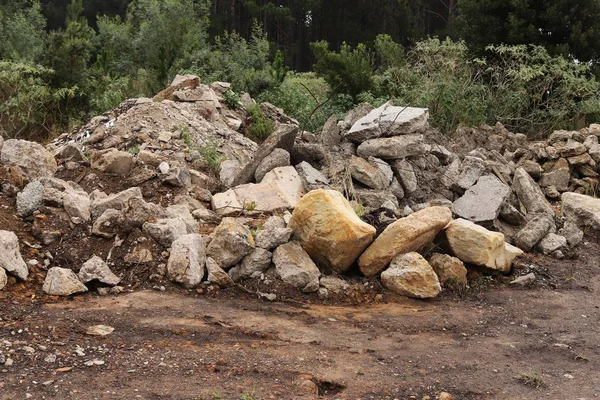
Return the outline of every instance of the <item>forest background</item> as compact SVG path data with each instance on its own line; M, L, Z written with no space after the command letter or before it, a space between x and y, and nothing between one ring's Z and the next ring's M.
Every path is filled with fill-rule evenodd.
M317 132L330 115L340 116L363 101L377 106L391 99L395 104L430 108L431 124L448 134L458 126L500 122L513 131L540 137L558 128L572 129L600 119L600 0L153 0L0 0L0 132L1 136L45 140L115 106L127 98L153 95L165 87L177 73L197 73L204 83L223 80L233 84L226 101L237 108L239 94L246 91L258 101L269 101L299 120L304 129Z

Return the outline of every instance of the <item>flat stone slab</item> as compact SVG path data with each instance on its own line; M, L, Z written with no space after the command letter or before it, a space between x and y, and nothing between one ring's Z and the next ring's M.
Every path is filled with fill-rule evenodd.
M393 106L387 103L380 107L371 111L365 116L356 121L345 136L346 139L359 143L367 140L384 136L394 136L412 133L426 126L429 113L427 108L403 107Z
M300 177L295 168L291 166L287 166L274 169L266 174L260 184L247 184L238 186L221 193L215 194L212 199L212 206L214 211L220 216L227 216L234 215L244 212L248 214L255 214L280 210L288 210L294 208L304 194L304 186Z
M464 195L454 202L453 207L455 214L462 218L469 220L476 223L493 221L498 217L502 205L510 193L511 189L497 178L495 175L486 175L479 178L476 184L467 190Z

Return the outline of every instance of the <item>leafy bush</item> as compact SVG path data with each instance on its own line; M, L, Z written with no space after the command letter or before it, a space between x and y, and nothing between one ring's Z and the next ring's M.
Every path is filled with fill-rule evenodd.
M317 60L313 70L320 76L322 76L329 85L334 93L347 93L354 97L354 98L363 92L371 90L373 82L374 61L372 52L370 52L364 44L360 44L354 49L345 43L341 47L339 52L329 51L327 41L325 41L311 43L311 48Z
M8 60L38 62L44 50L45 40L45 20L43 16L40 2L36 0L31 2L19 1L12 1L7 4L3 4L0 10L0 39L0 59Z
M200 54L193 64L187 71L201 76L205 82L222 81L230 82L234 90L238 92L245 91L254 96L275 86L276 82L269 72L271 67L269 61L270 46L266 36L259 25L255 25L250 40L246 40L235 32L230 33L226 32L222 35L215 38L215 43L211 51Z
M265 140L274 130L275 126L275 122L265 116L258 105L255 104L247 108L247 110L250 115L250 119L251 123L248 129L251 135L255 138L259 140Z
M351 96L346 94L330 94L330 88L323 78L319 78L313 73L294 73L290 72L280 86L267 91L259 96L260 101L267 101L283 109L289 115L298 120L302 129L314 132L319 131L330 116L334 115L339 119L355 105Z
M231 90L227 90L223 95L225 102L228 106L230 109L234 109L234 110L238 109L242 107L242 105L240 101L240 96L235 92Z
M432 38L417 43L407 55L406 62L389 67L374 77L374 92L380 97L392 97L397 104L430 108L431 124L446 132L451 132L459 125L495 124L498 120L511 130L540 135L546 134L558 128L576 128L578 123L587 116L600 116L600 102L597 96L600 86L591 73L588 66L570 61L560 56L552 56L541 46L491 46L487 48L486 58L477 59L471 56L464 42Z
M63 126L68 123L68 119L61 111L63 107L68 106L70 100L78 95L77 88L52 89L49 85L55 71L34 64L4 61L0 61L0 128L2 135L8 137L32 139L44 139L50 136L58 126Z
M592 121L600 115L600 85L593 76L588 65L574 62L560 56L551 56L543 46L510 45L488 46L489 58L481 63L483 84L490 88L490 119L500 121L510 129L523 131L532 134L542 135L559 128L576 129L581 121L590 116Z

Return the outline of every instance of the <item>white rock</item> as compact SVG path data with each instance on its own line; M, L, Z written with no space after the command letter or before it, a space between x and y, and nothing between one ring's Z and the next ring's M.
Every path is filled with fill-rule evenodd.
M230 270L229 274L234 281L238 281L250 278L265 271L270 267L272 258L272 253L262 248L257 248L243 258L240 264Z
M247 184L235 187L223 193L215 194L212 199L212 209L220 216L236 215L244 211L248 214L270 213L275 211L291 209L295 208L304 193L303 183L293 166L276 168L266 174L260 184Z
M227 217L222 220L220 224L213 232L211 236L211 240L207 250L208 256L212 258L223 268L227 268L241 261L244 257L252 252L255 246L254 239L249 229L237 221L235 218Z
M160 219L155 222L147 222L143 224L142 231L151 236L159 243L165 247L170 247L173 242L179 237L187 234L187 227L185 223L182 219L176 218L172 219Z
M467 190L463 196L456 200L453 204L454 213L460 217L478 223L494 221L498 216L504 202L511 192L510 188L493 175L487 175L479 178L476 184Z
M128 175L132 169L135 163L134 157L131 153L112 148L92 153L91 160L91 168L108 173L114 173L120 175Z
M320 272L307 253L303 249L299 242L289 242L277 248L273 254L273 262L275 266L277 274L284 282L305 292L316 292L319 288L319 282Z
M18 237L13 232L0 230L0 267L10 274L13 275L22 280L26 280L29 274L28 268L20 253Z
M206 255L206 250L208 239L206 236L198 234L188 234L178 237L172 244L169 258L167 266L167 277L171 280L180 283L187 288L192 288L198 285L202 280L205 275Z
M208 282L213 283L223 288L229 287L234 285L234 281L232 279L219 265L216 261L209 257L206 262L206 266L208 273Z
M165 175L169 173L170 169L170 167L168 163L164 161L157 166L160 172L160 173Z
M44 147L37 143L23 140L9 139L4 142L0 156L0 163L7 164L17 165L30 181L40 178L53 176L57 169L57 164L52 154L45 149Z
M596 229L600 229L600 199L585 195L570 192L566 192L561 195L562 203L562 211L564 216L577 222L578 225L583 226L591 226Z
M400 107L392 106L389 102L372 111L355 122L345 136L346 139L360 143L366 140L376 138L382 136L391 136L402 135L414 132L426 126L429 114L427 109L423 108L405 107Z
M2 268L0 268L0 290L2 290L7 284L7 278L6 271Z
M285 150L280 148L276 148L266 157L259 163L257 167L255 172L255 176L256 182L261 182L265 175L269 172L275 168L289 166L290 164L290 153Z
M117 285L121 279L112 272L107 264L99 257L94 255L94 256L83 264L78 274L79 280L84 283L87 283L96 280L111 286Z
M52 295L67 296L78 293L87 292L88 290L86 286L80 281L75 273L71 269L56 267L54 267L49 269L43 285L43 291L47 294Z
M17 215L23 218L28 216L44 204L44 186L38 181L33 181L26 185L24 189L17 194L16 204L17 208Z
M133 187L115 194L107 195L103 192L97 191L92 192L90 196L91 200L91 214L94 219L98 217L107 209L124 210L128 208L130 199L135 198L143 199L142 193L140 187Z

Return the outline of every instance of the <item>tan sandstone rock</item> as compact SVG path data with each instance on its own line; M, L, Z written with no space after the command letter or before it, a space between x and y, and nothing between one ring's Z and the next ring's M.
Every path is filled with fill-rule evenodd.
M438 206L423 209L408 216L400 219L388 226L369 248L359 257L359 265L361 272L367 276L374 276L383 270L391 261L395 257L400 254L416 251L422 248L431 242L434 238L451 220L452 214L449 208Z
M505 242L503 233L490 231L469 221L462 219L457 219L448 224L446 231L446 235L451 249L456 257L465 262L485 267L502 272L509 272L513 261L516 257L524 254L521 250Z
M345 273L362 252L372 241L376 232L375 228L360 220L348 202L341 193L331 190L318 189L310 192L301 199L294 211L289 226L293 231L294 238L299 241L308 254L319 263L337 273Z
M431 298L437 296L441 290L441 287L438 278L433 269L425 259L418 253L412 252L405 254L400 254L391 262L390 267L381 274L382 284L388 289L401 295L417 298Z
M434 270L442 285L452 284L467 285L467 270L462 261L455 257L445 254L435 253L431 255L428 261Z

